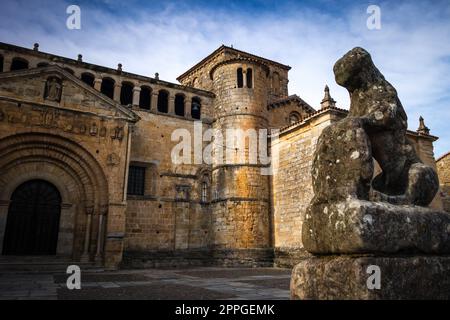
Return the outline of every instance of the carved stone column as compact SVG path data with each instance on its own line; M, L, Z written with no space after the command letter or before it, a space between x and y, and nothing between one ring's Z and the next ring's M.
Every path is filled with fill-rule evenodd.
M133 98L132 105L138 107L139 107L140 102L140 98L141 88L139 87L134 87L133 90Z
M192 96L188 95L185 98L185 117L190 118L191 118L191 110L192 100Z
M243 88L247 88L247 71L245 70L243 70Z
M168 105L168 114L173 115L175 114L175 96L170 93L169 92Z
M104 242L103 244L104 236L104 229L105 221L108 210L108 205L105 205L101 207L100 212L98 218L99 219L98 226L97 248L95 259L96 264L101 265L103 261L103 250Z
M94 81L94 89L98 90L96 91L101 91L102 79L98 78L97 77Z
M7 217L9 208L10 202L9 200L0 200L0 249L3 248L3 243L6 226Z
M89 261L89 248L90 246L91 232L92 216L94 211L94 207L88 207L86 208L86 212L87 218L86 216L87 222L86 220L85 237L83 253L81 259L84 263Z
M120 103L121 91L122 85L117 83L114 86L114 93L113 100L114 100Z
M152 92L151 101L151 108L155 111L157 111L158 103L158 92Z
M3 66L3 72L6 72L10 71L12 62L12 57L8 56L6 56L4 57Z

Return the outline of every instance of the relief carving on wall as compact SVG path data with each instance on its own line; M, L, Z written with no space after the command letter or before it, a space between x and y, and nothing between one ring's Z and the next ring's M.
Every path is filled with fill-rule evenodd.
M120 162L120 158L116 153L112 153L107 156L107 164L110 166L115 166L119 164Z
M90 135L92 136L96 136L98 132L98 128L95 122L91 125L90 130Z
M53 128L57 127L57 121L59 118L59 113L57 110L51 109L44 109L43 111L42 109L41 124L41 125L47 128Z
M108 130L104 119L100 119L101 123L99 124L93 121L92 116L84 116L67 111L53 108L48 108L43 106L29 105L22 104L22 108L12 108L6 112L2 109L0 109L0 122L6 121L12 124L22 124L26 126L36 126L54 130L58 129L64 132L83 135L88 134L92 136L99 136L103 138L107 136L109 130L111 131L111 137L114 139L122 140L124 135L124 128L117 126Z
M47 100L53 101L60 102L61 98L62 86L62 81L59 79L55 77L51 77L47 79L46 85L45 96L43 97Z
M112 139L116 139L120 141L122 140L124 135L124 131L123 127L116 126L118 127L115 127L113 132L112 133L111 137Z
M100 137L105 137L107 132L107 131L106 127L102 126L100 129Z

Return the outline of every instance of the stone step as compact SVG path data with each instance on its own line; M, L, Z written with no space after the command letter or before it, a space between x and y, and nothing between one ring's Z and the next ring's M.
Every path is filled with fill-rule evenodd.
M83 270L88 270L92 271L99 270L103 269L93 263L74 261L69 258L65 257L10 257L2 256L0 259L0 273L65 273L69 265L77 265Z

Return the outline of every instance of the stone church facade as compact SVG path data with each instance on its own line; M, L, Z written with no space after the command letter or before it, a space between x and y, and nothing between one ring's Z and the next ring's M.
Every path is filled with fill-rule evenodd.
M301 241L301 228L304 212L312 196L310 169L316 142L323 128L347 115L347 111L336 107L327 87L321 105L315 109L296 95L288 95L288 66L223 45L179 77L177 84L160 80L158 75L151 77L127 73L119 63L117 70L83 62L80 54L76 60L41 52L37 43L32 50L0 42L0 246L3 255L54 255L114 268L124 265L138 267L197 265L266 265L291 266L304 251ZM183 128L194 137L197 133L194 124L201 121L202 133L209 129L224 131L229 128L252 129L279 129L279 136L268 140L271 153L278 152L274 175L262 175L260 170L268 165L263 163L252 164L237 158L225 164L216 156L227 152L225 145L214 145L212 163L173 164L171 153L177 142L172 140L172 132ZM422 160L436 168L432 144L438 138L431 135L422 120L418 130L407 132ZM442 209L442 200L437 196L431 206Z

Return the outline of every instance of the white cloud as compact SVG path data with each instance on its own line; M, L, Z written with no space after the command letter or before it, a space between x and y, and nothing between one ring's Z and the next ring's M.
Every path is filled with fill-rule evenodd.
M397 89L409 116L411 129L416 129L418 116L423 115L433 134L442 137L436 144L438 155L450 149L450 131L447 126L450 121L449 95L450 71L450 40L449 6L426 8L418 3L380 4L382 11L382 30L370 32L366 27L366 5L356 5L343 16L338 17L315 10L294 6L282 16L270 13L247 15L222 11L178 9L170 5L158 11L156 6L145 10L136 10L126 17L110 11L82 4L82 31L70 31L65 28L65 8L67 3L62 2L50 7L43 2L18 2L4 4L0 25L0 36L3 41L31 47L34 42L40 42L42 50L75 58L78 53L82 53L86 61L115 68L120 61L126 71L149 75L159 72L162 79L175 82L176 77L223 43L259 55L291 65L290 80L290 93L297 93L314 106L318 106L323 95L323 87L327 82L339 106L347 107L349 103L347 91L335 84L332 69L334 62L353 46L363 46L371 52L375 62L386 77Z

